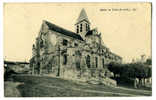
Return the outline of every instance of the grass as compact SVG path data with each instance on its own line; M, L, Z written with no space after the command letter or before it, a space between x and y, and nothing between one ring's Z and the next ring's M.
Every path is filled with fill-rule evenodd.
M5 86L4 89L4 93L5 97L20 97L21 95L17 88L17 86L21 83L13 82L5 82L4 85Z
M25 75L19 76L19 75L17 76L13 76L13 78L14 82L18 82L23 83L25 84L20 84L17 86L16 87L20 93L22 97L93 97L98 96L102 97L115 96L128 96L132 95L143 96L150 96L151 94L151 92L147 92L141 91L143 92L137 91L127 90L123 89L110 87L102 85L93 85L84 83L74 82L70 80L64 80L59 78L55 78L43 76L44 77L36 76L31 76ZM130 95L125 95L125 94L129 94ZM6 84L5 87L7 87ZM121 94L118 94L119 93Z

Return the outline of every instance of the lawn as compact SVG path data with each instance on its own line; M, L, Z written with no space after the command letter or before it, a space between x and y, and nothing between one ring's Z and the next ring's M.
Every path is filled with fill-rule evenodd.
M151 96L152 91L139 91L124 89L120 88L116 88L102 85L95 85L79 82L77 82L69 80L64 80L59 78L55 78L46 76L38 76L20 75L16 75L14 76L13 77L14 82L10 82L10 84L20 83L22 84L15 85L17 86L12 89L16 88L19 91L20 95L18 96L27 97L94 97L99 97L124 96ZM6 85L6 81L5 84L5 88L12 87L14 86L7 84ZM6 93L5 96L8 96Z

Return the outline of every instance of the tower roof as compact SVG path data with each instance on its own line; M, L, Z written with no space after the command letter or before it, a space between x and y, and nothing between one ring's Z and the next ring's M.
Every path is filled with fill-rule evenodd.
M81 11L76 23L76 24L82 21L83 20L85 20L90 23L88 17L84 8L81 10Z

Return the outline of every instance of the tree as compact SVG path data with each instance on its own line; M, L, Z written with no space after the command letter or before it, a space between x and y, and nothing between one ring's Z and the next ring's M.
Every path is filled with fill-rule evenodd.
M152 65L152 59L150 58L148 58L145 63L148 65Z
M134 65L135 73L136 73L135 77L139 79L139 82L141 85L145 85L145 78L151 77L150 76L150 70L148 66L142 63L134 63L136 64L132 64ZM141 79L142 81L143 79L143 84L142 83Z
M114 73L114 78L116 79L120 79L117 81L129 82L128 80L134 79L137 78L139 79L139 84L141 85L145 85L145 80L146 78L150 78L152 74L152 68L148 65L144 63L138 62L138 63L122 64L117 63L113 62L112 62L108 65L108 69L112 72ZM119 77L120 78L117 78L117 74Z
M133 64L124 64L121 70L120 76L123 78L130 79L131 78L135 78L136 76L136 74L135 69Z
M147 78L153 77L152 76L152 68L150 67L148 67L148 71Z
M118 74L119 76L121 73L122 65L118 63L112 62L108 65L108 69L112 72L113 72L114 76L114 78L116 78Z
M108 69L112 72L114 73L114 78L118 78L116 76L117 74L120 78L121 81L121 79L126 81L127 80L138 78L139 80L139 82L142 86L142 79L144 82L143 86L144 84L145 86L145 79L151 77L151 73L152 73L151 69L152 68L147 65L142 63L138 63L124 64L120 64L113 62L112 62L107 66L109 66Z

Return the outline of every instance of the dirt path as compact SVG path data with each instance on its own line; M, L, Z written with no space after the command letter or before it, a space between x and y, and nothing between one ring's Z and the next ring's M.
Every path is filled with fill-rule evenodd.
M147 93L152 93L152 91L145 90L141 90L133 89L122 87L114 87L114 88L126 90L130 91L134 91Z

